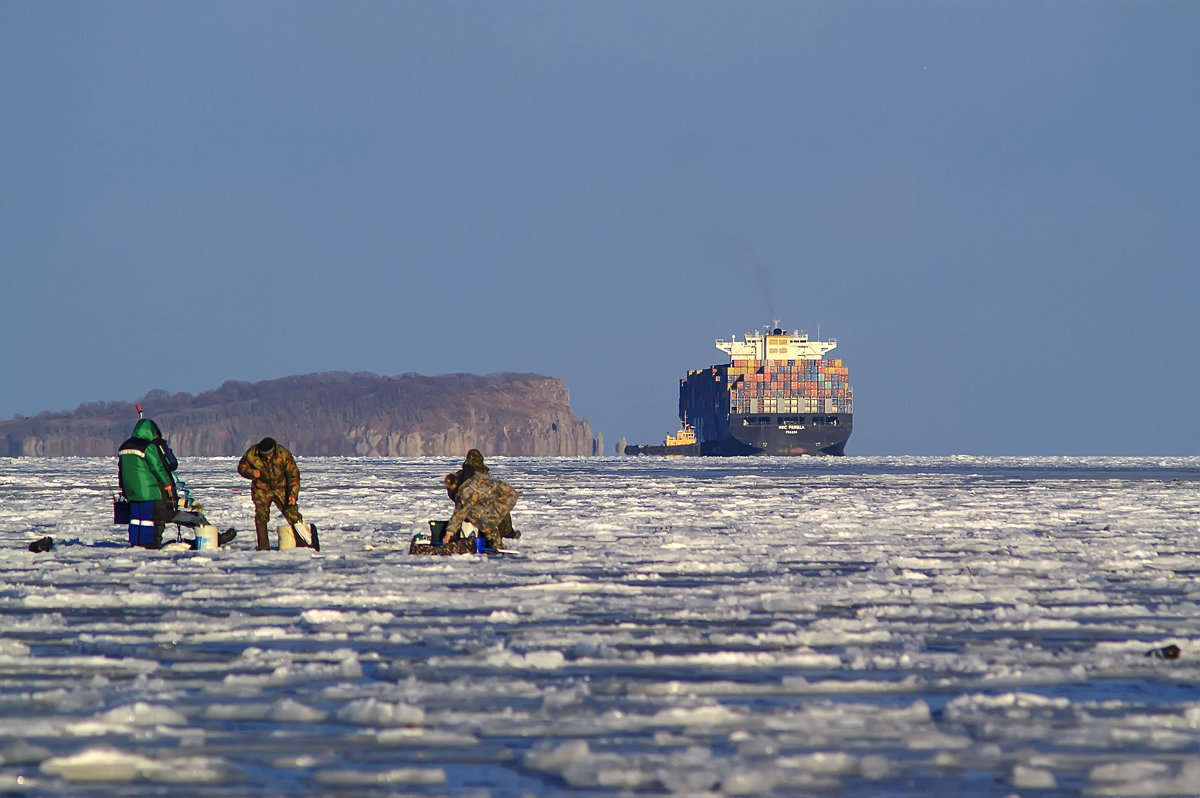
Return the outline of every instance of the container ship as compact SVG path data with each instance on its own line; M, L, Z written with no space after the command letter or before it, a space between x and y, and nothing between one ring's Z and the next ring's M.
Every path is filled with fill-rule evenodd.
M684 428L663 445L626 445L624 454L691 454L705 456L767 455L771 456L844 455L853 420L853 393L848 381L848 371L840 359L828 359L824 356L838 346L836 340L811 340L801 331L786 332L775 325L764 333L746 332L744 340L716 340L716 348L729 355L729 363L690 371L680 382L679 412ZM685 446L679 440L684 433L689 435Z

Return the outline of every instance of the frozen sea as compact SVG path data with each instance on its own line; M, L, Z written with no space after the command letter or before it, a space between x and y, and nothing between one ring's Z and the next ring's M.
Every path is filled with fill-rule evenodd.
M230 548L207 552L156 552L126 548L124 528L110 524L115 459L0 459L0 793L39 795L236 795L589 796L630 795L879 796L1200 795L1200 458L846 458L833 459L489 458L493 473L519 489L517 556L410 557L408 540L451 509L440 480L458 460L302 458L301 510L321 528L322 551L253 552L252 505L233 458L184 459L179 472L214 524L240 530ZM47 534L58 542L50 553L30 553L27 544ZM1145 656L1171 643L1183 651L1175 661Z

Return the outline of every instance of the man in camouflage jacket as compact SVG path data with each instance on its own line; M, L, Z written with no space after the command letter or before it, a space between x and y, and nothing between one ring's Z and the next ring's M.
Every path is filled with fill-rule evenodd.
M518 498L517 492L505 482L492 478L479 450L471 448L463 464L462 478L454 492L455 510L446 528L443 541L447 542L461 533L462 522L470 521L486 539L489 547L500 548L502 544L501 524L507 517L509 531L512 525L509 515ZM446 481L448 492L450 479L449 474Z
M252 480L251 494L255 509L255 525L257 537L256 550L270 550L268 527L271 504L275 504L290 524L302 523L303 519L298 507L298 496L300 485L299 470L291 453L272 438L266 437L243 455L238 466L238 474ZM303 545L298 535L297 545Z
M444 482L450 501L456 501L458 488L467 477L475 469L470 469L464 464L463 468L444 477ZM510 513L505 512L498 525L500 537L506 539L521 539L521 532L514 529ZM476 459L471 452L478 456L477 461L480 471L490 476L490 472L487 466L483 464L482 454L473 449L468 455L472 460Z

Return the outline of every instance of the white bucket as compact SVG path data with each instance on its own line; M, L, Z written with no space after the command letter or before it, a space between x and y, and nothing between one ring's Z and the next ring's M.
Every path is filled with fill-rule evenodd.
M218 527L210 525L202 525L196 528L196 546L197 550L207 550L219 548L219 532Z
M295 532L291 525L281 525L277 527L277 532L279 543L279 551L296 548L298 544L297 537L297 531L302 537L306 536L310 541L312 535L310 526L306 523L301 522L295 525L296 529ZM304 545L301 541L299 545Z

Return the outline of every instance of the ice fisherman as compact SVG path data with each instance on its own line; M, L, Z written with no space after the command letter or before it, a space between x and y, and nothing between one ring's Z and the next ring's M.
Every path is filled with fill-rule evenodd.
M176 492L172 472L177 463L157 424L149 418L140 418L134 425L131 436L118 447L118 479L121 492L130 505L130 519L128 528L129 546L134 547L161 548L166 524L175 514Z
M239 462L237 471L240 475L251 480L251 494L255 510L255 526L257 538L256 551L270 550L268 527L271 504L275 505L291 525L302 523L303 519L298 507L298 497L300 486L300 474L292 453L270 437L266 437L248 449ZM305 545L299 538L296 545Z
M443 543L448 543L460 533L464 520L472 523L486 539L489 547L496 549L501 548L503 537L519 537L520 533L513 530L510 514L518 499L518 493L509 484L491 477L489 468L485 465L482 453L477 449L469 449L460 471L445 476L444 481L448 493L455 503L455 510L446 527Z

